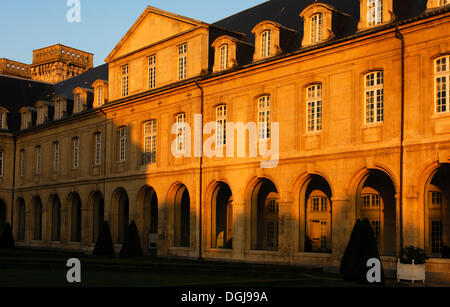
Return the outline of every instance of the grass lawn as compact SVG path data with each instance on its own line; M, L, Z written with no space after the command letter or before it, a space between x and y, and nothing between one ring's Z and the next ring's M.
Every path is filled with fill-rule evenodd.
M17 286L73 286L66 281L66 274L68 270L66 263L69 258L79 258L82 266L82 283L77 285L86 286L177 287L202 287L206 286L227 287L280 287L343 286L359 286L358 284L345 282L339 274L326 273L319 269L315 269L286 266L200 261L173 259L162 259L151 257L144 257L129 259L122 259L118 258L110 259L96 258L85 255L53 251L41 251L22 249L0 250L0 287ZM400 286L394 281L388 281L386 286Z

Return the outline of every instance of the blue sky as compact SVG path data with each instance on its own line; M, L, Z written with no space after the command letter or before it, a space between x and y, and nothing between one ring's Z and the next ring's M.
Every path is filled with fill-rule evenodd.
M31 64L32 60L32 50L59 43L96 54L94 58L94 66L101 65L109 53L133 24L144 10L147 4L164 10L211 23L258 4L265 2L265 0L232 0L224 1L202 0L81 0L81 23L69 23L66 18L69 8L66 0L2 0L0 6L0 58L5 58Z

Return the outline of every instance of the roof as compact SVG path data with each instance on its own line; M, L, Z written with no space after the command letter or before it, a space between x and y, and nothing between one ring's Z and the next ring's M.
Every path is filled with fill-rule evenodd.
M95 68L89 70L79 75L56 84L53 84L37 81L22 78L0 75L0 93L3 93L0 97L0 105L9 111L7 122L9 131L14 132L20 128L20 116L19 112L22 107L34 107L38 101L52 101L54 96L58 95L68 100L73 100L73 90L78 87L91 90L93 82L99 79L104 80L108 80L108 65L104 64Z

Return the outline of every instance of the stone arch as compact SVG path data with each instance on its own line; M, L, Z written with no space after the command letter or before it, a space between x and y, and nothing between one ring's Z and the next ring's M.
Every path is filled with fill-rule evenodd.
M189 192L187 188L184 184L180 183L175 183L169 190L168 199L168 203L173 205L173 245L176 247L190 247L190 232L191 228L190 223L191 223L190 206L190 196Z
M154 188L150 186L146 185L139 190L137 198L138 212L138 220L141 230L142 235L141 238L143 245L144 250L156 249L157 245L158 223L158 199L157 194Z
M38 241L42 240L43 238L43 208L41 198L38 196L34 196L32 199L33 221L33 240Z
M70 217L69 219L70 223L70 238L71 242L81 242L82 238L82 204L80 196L77 192L74 192L69 194L66 208L68 208Z
M122 244L125 238L126 233L129 223L129 199L128 194L124 188L120 187L114 191L112 199L112 206L113 214L115 214L115 218L117 233L117 237L116 241L118 244Z
M399 239L400 231L398 219L399 215L399 204L397 200L397 188L393 180L391 175L384 170L378 169L366 169L359 172L357 177L359 181L354 190L354 210L356 219L368 219L372 226L378 245L380 255L395 256L399 251Z
M213 186L212 193L210 194L211 230L211 248L221 248L232 249L232 232L233 218L232 203L233 201L231 188L228 184L222 181L218 181Z
M16 211L15 217L16 215L15 223L16 227L15 228L15 234L16 240L21 241L25 241L26 237L26 207L25 200L21 197L16 200L15 205L16 208L15 213Z
M303 175L303 181L300 187L298 197L298 218L299 250L305 252L318 252L331 253L332 247L332 204L333 192L330 182L325 177L318 173Z
M89 224L90 226L89 237L90 242L96 243L101 231L103 223L105 219L104 197L100 191L95 191L90 194L88 201L89 214L91 218Z
M450 163L443 163L441 164L436 164L426 179L423 192L423 200L424 244L424 248L427 254L431 257L439 258L443 256L443 253L449 253L445 250L450 244Z
M51 241L57 241L55 242L61 241L61 204L59 196L56 194L54 194L49 197L48 203L48 207L50 211L50 216Z
M250 227L251 237L251 248L255 250L278 250L279 224L279 219L278 215L279 211L278 202L279 197L278 192L279 191L273 181L263 177L254 181L254 187L250 197L251 223Z

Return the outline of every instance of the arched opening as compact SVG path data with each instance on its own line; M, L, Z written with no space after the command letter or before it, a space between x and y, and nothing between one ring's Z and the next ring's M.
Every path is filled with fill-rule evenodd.
M397 209L395 195L396 194L395 187L390 177L385 173L379 170L370 170L368 174L362 179L358 187L357 196L357 219L368 219L372 227L379 251L380 255L393 256L397 255L397 245L396 247L397 237L396 221Z
M23 198L19 198L16 202L17 214L17 240L19 241L23 241L25 240L26 226L26 218L25 213L26 211L25 202Z
M77 193L75 193L70 196L71 202L70 200L71 208L71 241L74 242L81 242L81 238L82 236L81 232L82 226L81 222L82 220L81 199Z
M3 230L5 226L7 219L7 209L6 205L4 201L0 200L0 236L3 232Z
M279 219L278 218L279 209L278 202L278 192L275 185L270 180L263 178L258 181L253 191L251 199L251 248L257 250L278 250Z
M37 241L43 240L42 239L42 224L43 216L42 218L43 210L42 203L40 198L41 197L37 196L32 199L32 203L34 210L34 230L33 239Z
M230 187L226 183L220 182L216 187L212 195L211 206L211 248L219 248L232 249L232 194Z
M299 243L300 251L320 253L331 253L332 249L332 204L331 200L332 196L331 188L326 179L319 175L310 175L300 192L300 206L299 211L300 215L299 219L300 223L299 232L300 237Z
M158 199L155 190L152 188L147 186L140 190L139 197L141 203L141 207L143 211L143 233L147 238L143 237L144 245L147 249L155 249L157 246L158 222Z
M104 199L101 193L99 192L95 192L93 196L93 205L92 209L93 211L93 219L92 238L92 242L95 244L101 231L102 226L104 221Z
M118 243L121 244L123 243L125 238L127 229L129 224L129 200L127 192L124 189L120 188L116 193L117 206L118 220Z
M450 181L450 164L442 164L429 179L425 189L424 201L425 203L425 227L424 231L425 237L425 252L431 257L439 258L442 257L448 257L448 249L450 236ZM443 255L445 252L447 255Z
M61 204L58 195L52 195L51 197L50 195L51 216L52 225L51 232L51 240L54 241L60 241L61 239Z
M179 247L190 247L190 198L188 190L185 185L181 185L178 189L175 195L174 210L174 246Z

